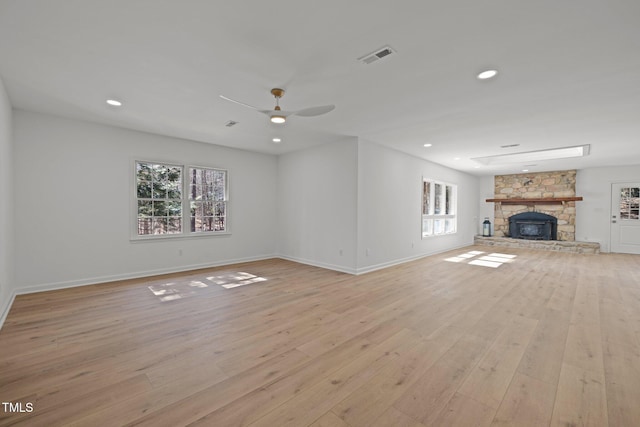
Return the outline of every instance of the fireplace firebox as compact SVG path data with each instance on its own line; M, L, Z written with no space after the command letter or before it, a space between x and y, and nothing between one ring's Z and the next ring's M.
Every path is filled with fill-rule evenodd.
M533 240L557 240L557 218L543 213L535 212L525 212L509 217L509 235L513 238Z

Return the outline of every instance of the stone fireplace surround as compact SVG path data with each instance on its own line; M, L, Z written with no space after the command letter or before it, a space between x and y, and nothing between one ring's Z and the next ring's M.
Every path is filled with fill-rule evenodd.
M575 197L576 170L560 171L506 175L499 175L494 177L494 199L527 199ZM549 203L541 202L517 204L495 203L494 236L499 237L509 237L509 216L525 212L538 212L557 217L557 241L575 241L575 219L576 215L575 200L559 203Z
M599 243L575 241L575 222L576 216L575 201L555 201L551 204L547 201L533 201L520 204L516 199L540 199L551 198L564 199L571 198L582 200L575 195L576 174L574 170L494 176L494 198L490 200L495 203L495 211L493 237L475 236L474 244L486 246L497 246L509 248L522 248L588 254L600 254L600 247ZM557 217L557 240L532 240L514 239L509 236L509 217L524 212L538 212ZM499 201L512 199L507 204Z

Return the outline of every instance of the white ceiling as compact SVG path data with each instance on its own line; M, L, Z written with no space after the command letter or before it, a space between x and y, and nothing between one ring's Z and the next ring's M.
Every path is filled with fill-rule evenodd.
M519 172L524 165L482 166L470 158L590 143L591 155L573 160L545 161L527 169L542 170L640 164L640 2L636 0L540 0L527 2L510 0L462 0L442 2L409 0L325 0L319 3L291 0L108 0L0 0L0 74L15 108L51 114L277 155L354 135L475 175ZM275 105L269 89L283 87L282 109L291 110L334 103L337 109L319 118L291 117L285 125L273 125L261 113L218 98L220 94L267 110ZM356 59L388 44L398 53L366 66ZM497 68L501 74L491 81L479 81L474 76L485 68ZM115 97L125 102L122 108L109 107L104 100ZM240 123L232 128L224 127L229 119ZM270 141L275 135L284 138L279 145Z

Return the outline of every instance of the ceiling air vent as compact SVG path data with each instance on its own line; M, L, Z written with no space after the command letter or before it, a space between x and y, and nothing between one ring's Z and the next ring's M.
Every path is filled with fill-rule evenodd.
M391 47L387 46L379 49L373 52L358 58L358 62L359 61L364 64L370 64L391 54L396 52Z

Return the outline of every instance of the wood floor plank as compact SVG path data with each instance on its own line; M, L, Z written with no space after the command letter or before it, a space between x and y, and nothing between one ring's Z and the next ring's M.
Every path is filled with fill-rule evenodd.
M392 407L390 407L372 424L370 424L370 427L385 427L389 426L398 427L425 427L425 425L415 420Z
M551 425L563 426L608 427L608 420L606 394L604 379L600 372L595 373L569 364L563 364L556 396Z
M456 393L441 412L432 424L436 426L475 427L485 427L490 425L496 412L496 409L485 405L469 397Z
M609 425L616 426L636 425L640 419L640 391L638 385L640 381L640 354L628 347L617 343L608 343L604 352L607 406Z
M336 347L321 358L312 359L281 376L220 408L195 421L192 425L211 426L209 425L232 426L248 425L267 414L302 392L309 389L340 368L342 361L356 359L366 353L371 346L371 342L360 336L358 336Z
M397 359L416 344L419 337L411 330L403 330L382 343L374 347L366 354L356 359L332 374L321 382L297 395L265 416L249 425L269 427L277 425L281 427L307 425L312 423L351 393L358 389L375 375L387 364Z
M307 356L295 349L277 356L238 375L227 379L205 389L196 391L181 399L169 402L150 400L148 396L140 395L126 403L126 409L130 418L134 420L136 425L148 426L167 425L183 425L195 421L213 411L249 393L255 389L261 387L299 365L309 360ZM162 399L164 394L159 394ZM109 414L100 414L106 416Z
M472 371L458 390L458 392L477 401L496 410L500 405L508 387L537 326L538 321L523 317L515 316L493 343L486 354Z
M95 411L127 401L131 396L138 395L150 392L153 389L145 375L141 374L123 381L108 385L91 393L87 393L82 399L78 399L67 403L59 407L52 407L42 410L34 403L34 411L28 415L28 425L36 427L41 426L47 427L52 426L65 426L74 422ZM0 414L0 424L9 421L6 413L3 410ZM18 414L18 416L11 414L12 423L19 417L26 414Z
M362 426L370 426L384 414L398 398L431 368L435 362L441 358L444 353L455 344L462 334L453 332L449 330L442 330L438 335L422 340L418 344L407 351L395 361L382 368L378 374L346 398L333 407L332 411L353 427Z
M501 405L491 425L494 426L509 426L528 427L549 426L551 420L555 396L556 386L520 373L516 373L509 387Z
M351 427L347 424L337 416L331 412L328 412L311 425L311 427Z
M544 381L550 384L557 385L566 343L569 325L570 313L547 308L543 312L542 316L539 321L533 336L523 356L517 371L529 377Z
M320 426L336 427L538 425L637 426L640 413L640 256L615 254L584 255L505 248L510 260L493 269L468 262L493 253L495 248L472 246L356 276L279 259L273 259L165 275L17 296L0 332L0 402L33 403L33 413L0 411L0 425L54 425L75 426L120 425Z
M474 336L464 335L420 378L393 404L396 409L427 425L431 425L448 403L474 366L481 358L491 342Z

